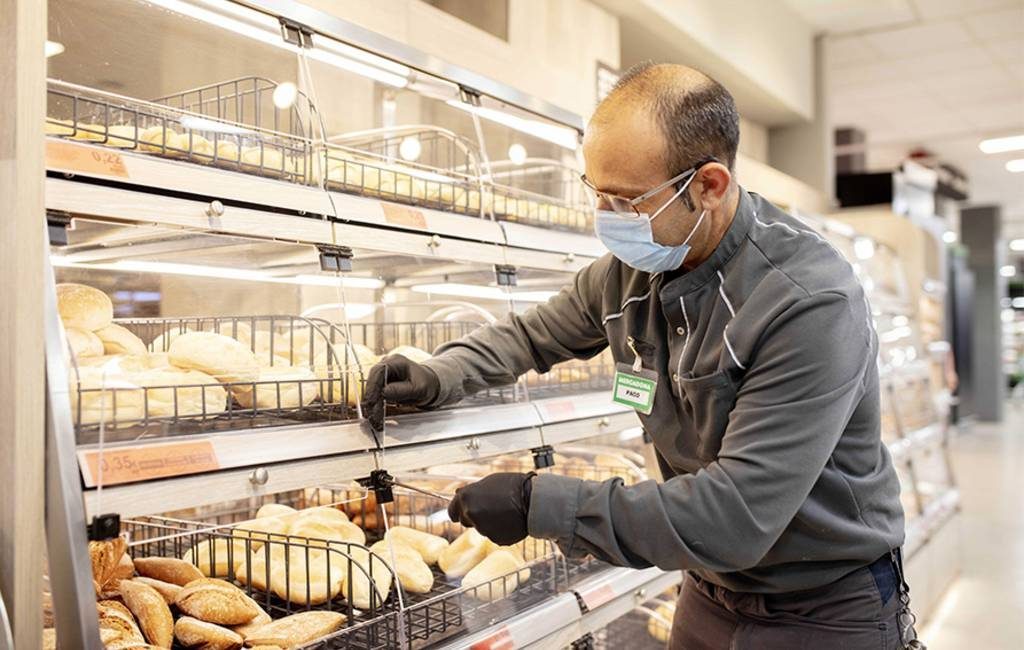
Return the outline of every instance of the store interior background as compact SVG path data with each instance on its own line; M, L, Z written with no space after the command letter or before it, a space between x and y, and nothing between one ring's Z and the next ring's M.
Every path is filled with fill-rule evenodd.
M973 646L995 649L1024 648L1024 526L1019 495L1024 493L1024 2L1015 0L486 0L303 0L303 3L587 117L621 70L646 60L684 63L701 69L722 82L734 95L742 116L738 182L797 213L827 217L871 238L902 269L910 319L934 355L949 359L949 372L935 381L958 386L949 405L949 456L960 497L959 515L942 534L950 554L935 556L912 576L912 588L928 614L919 631L932 650ZM94 11L90 0L64 0L50 5L81 28L60 35L71 52L77 39L108 31L113 37L88 44L125 66L120 70L76 69L76 58L51 58L51 72L112 93L128 78L135 92L149 97L254 72L278 79L294 77L294 61L284 56L276 60L259 47L223 69L186 70L165 53L202 46L202 39L183 45L200 31L176 32L172 25L127 32ZM319 87L330 132L380 127L385 119L465 128L466 114L403 94L386 119L379 107L390 97L374 82L352 75L341 92ZM220 304L225 314L273 308L292 313L333 298L329 290L312 287L293 294L268 287L245 294L248 304ZM489 157L504 159L511 145L524 145L527 155L576 162L575 155L543 141L485 123ZM161 278L164 308L188 305L217 290L217 279ZM1021 139L1015 150L986 154L980 143L1009 135ZM130 54L149 47L155 62L169 62L162 71L137 65ZM351 299L370 301L371 296L353 292ZM245 54L246 38L232 44Z

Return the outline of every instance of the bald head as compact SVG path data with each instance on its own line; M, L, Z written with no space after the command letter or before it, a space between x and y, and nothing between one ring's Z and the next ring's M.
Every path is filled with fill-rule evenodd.
M596 109L588 129L606 132L616 123L631 122L632 128L638 128L645 122L659 133L662 146L657 153L661 158L668 178L711 157L732 169L734 165L739 138L739 119L732 96L717 82L700 71L683 65L642 63L630 68Z

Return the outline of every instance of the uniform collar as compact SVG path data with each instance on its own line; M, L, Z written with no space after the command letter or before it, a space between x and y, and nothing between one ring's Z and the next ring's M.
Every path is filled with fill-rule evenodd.
M710 257L693 269L667 281L662 276L659 294L663 303L674 302L677 297L691 292L704 285L713 278L722 267L731 259L745 239L754 220L754 199L740 186L737 209L732 222Z

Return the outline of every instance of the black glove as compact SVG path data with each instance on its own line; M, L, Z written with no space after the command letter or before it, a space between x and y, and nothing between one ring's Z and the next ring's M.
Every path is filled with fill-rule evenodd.
M467 527L476 527L479 532L499 545L510 545L523 540L528 534L528 515L534 472L526 473L495 473L467 486L457 489L447 509L450 519Z
M385 401L397 404L421 406L431 403L436 399L440 391L440 380L434 371L401 355L389 355L371 368L368 374L362 404L363 413L375 431L381 431L383 427Z

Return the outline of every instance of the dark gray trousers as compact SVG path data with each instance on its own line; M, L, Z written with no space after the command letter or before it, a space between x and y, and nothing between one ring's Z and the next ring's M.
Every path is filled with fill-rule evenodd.
M899 602L894 573L887 557L868 567L862 568L829 585L811 590L781 594L754 594L733 592L704 580L690 573L686 574L676 610L669 646L670 650L897 650L900 646L897 622Z

